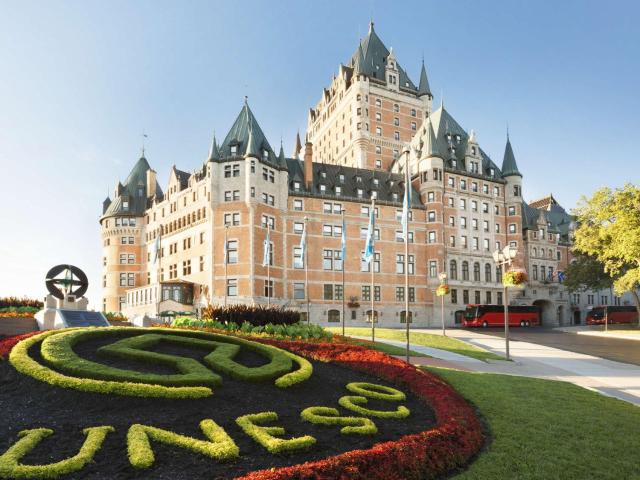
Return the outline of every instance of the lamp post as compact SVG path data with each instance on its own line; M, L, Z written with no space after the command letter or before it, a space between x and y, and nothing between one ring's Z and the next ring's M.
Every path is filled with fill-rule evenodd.
M442 295L441 298L441 312L442 332L443 336L446 336L445 324L444 315L444 295ZM446 285L447 279L447 274L444 272L439 273L440 285Z
M512 261L517 255L517 248L506 245L502 251L498 250L494 251L493 258L496 266L503 267L511 266ZM507 286L503 283L503 293L504 315L505 338L506 354L506 359L510 360L509 339L509 330L508 307L508 297ZM506 272L506 268L503 268L503 276Z

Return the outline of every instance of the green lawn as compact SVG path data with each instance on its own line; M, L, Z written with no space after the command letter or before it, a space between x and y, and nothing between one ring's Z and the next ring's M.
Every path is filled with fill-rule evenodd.
M373 344L369 341L358 341L357 339L353 339L353 344L359 345L375 350L380 351L389 355L404 356L406 355L406 348L401 347L377 342ZM430 356L421 353L410 350L410 356L419 357L428 357Z
M425 346L444 350L479 359L484 361L489 359L498 360L504 360L504 357L495 354L461 341L454 338L439 335L420 332L411 332L410 336L412 344ZM405 331L397 329L376 328L375 333L376 337L397 341L406 341ZM345 329L347 335L365 336L370 337L371 333L370 328L364 328L350 327ZM333 327L328 330L339 334L342 332L341 327Z
M487 450L465 472L453 477L457 480L548 479L576 480L593 479L640 479L640 408L622 401L606 397L568 383L504 375L473 373L428 367L429 371L441 376L479 409L489 426L493 439Z

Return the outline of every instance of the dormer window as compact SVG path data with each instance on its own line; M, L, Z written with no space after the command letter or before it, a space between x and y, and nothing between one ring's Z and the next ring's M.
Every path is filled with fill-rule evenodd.
M231 145L230 148L230 152L232 156L233 156L237 155L237 151L238 149L237 145Z
M495 176L495 170L494 168L490 168L489 171L490 176L493 176L491 177Z
M392 199L394 202L398 201L398 194L396 193L392 193Z
M326 172L322 171L324 172L320 172L321 179L322 178L326 178Z
M263 161L268 161L269 159L269 153L267 149L264 149L262 153L262 157Z
M322 193L323 195L326 191L326 185L322 184L319 187L321 195Z
M129 202L128 197L124 197L122 203L123 210L128 211L129 209Z
M356 182L359 183L363 180L362 179L361 176L356 176Z
M373 179L373 184L374 186L378 186L379 184L379 180L376 178Z
M345 180L344 174L339 174L338 178L340 183L344 183L344 178Z
M335 188L335 192L337 196L341 195L342 191L342 187L340 186L336 186Z
M457 166L457 160L452 158L451 163L452 168L456 168Z
M472 146L471 150L473 155L476 155L476 147L474 146Z
M361 189L357 189L357 195L360 199L361 198L363 197L363 190Z
M299 182L294 182L293 187L294 185L294 190L296 191L300 191L301 185L301 183Z
M144 188L142 187L138 187L137 192L137 196L139 197L143 197L144 195Z

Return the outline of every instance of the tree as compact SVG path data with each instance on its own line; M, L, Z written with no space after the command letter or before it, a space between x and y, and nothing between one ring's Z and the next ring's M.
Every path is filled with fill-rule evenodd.
M597 290L610 289L613 285L613 280L610 275L606 272L603 264L592 256L580 253L576 253L575 257L565 270L565 276L564 285L571 291Z
M630 291L634 297L637 309L640 316L640 298L638 294L640 283L640 187L627 183L624 187L617 189L603 188L595 192L591 198L582 198L575 212L579 226L575 233L575 251L592 257L602 264L606 273L613 279L613 289L618 296Z

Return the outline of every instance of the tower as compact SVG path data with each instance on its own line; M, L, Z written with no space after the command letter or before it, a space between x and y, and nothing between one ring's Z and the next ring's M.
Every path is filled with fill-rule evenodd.
M522 174L519 172L508 133L507 138L501 171L502 177L506 182L504 187L505 203L505 213L506 241L507 245L514 246L518 249L518 255L516 259L517 266L523 267L525 257L524 244L522 228L523 223Z

